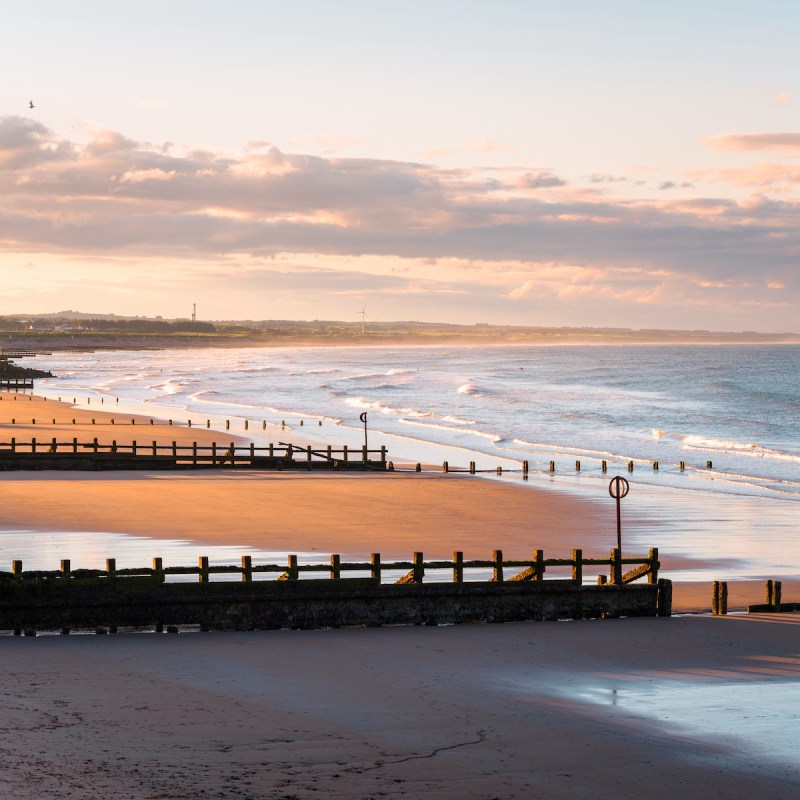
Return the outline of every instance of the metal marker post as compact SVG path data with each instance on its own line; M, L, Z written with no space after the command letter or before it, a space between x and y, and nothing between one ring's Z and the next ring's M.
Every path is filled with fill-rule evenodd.
M368 450L367 427L367 412L362 412L359 419L363 422L364 426L365 448L365 460L368 461Z
M609 486L609 493L616 501L617 540L617 548L621 554L621 518L620 501L629 493L629 484L627 479L617 476L611 479Z

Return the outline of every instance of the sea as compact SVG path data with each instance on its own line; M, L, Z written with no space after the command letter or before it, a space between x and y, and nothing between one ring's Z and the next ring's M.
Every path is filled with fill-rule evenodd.
M390 461L466 468L472 460L488 479L512 481L614 503L608 492L610 477L623 475L631 484L621 512L636 521L625 534L631 547L658 546L676 556L725 564L725 578L797 577L800 567L800 345L633 345L504 345L489 346L260 347L59 353L19 362L51 371L58 377L37 381L36 392L87 407L138 413L179 422L194 420L244 436L243 421L285 423L282 442L296 435L326 444L361 447L367 434L369 447L387 446ZM250 423L247 437L263 445L276 434ZM715 576L691 569L676 579L706 580ZM519 470L524 460L530 465L526 481ZM367 432L360 416L366 412Z

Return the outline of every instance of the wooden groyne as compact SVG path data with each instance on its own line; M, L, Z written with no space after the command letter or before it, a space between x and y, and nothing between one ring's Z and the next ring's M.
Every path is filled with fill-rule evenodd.
M15 377L10 378L0 378L0 390L14 391L16 392L20 391L33 390L34 386L33 378Z
M800 602L782 602L782 581L769 579L765 581L765 603L748 605L747 609L748 613L770 613L791 612L800 610ZM726 615L728 611L728 581L714 581L712 585L712 614L717 615Z
M671 581L658 578L658 551L652 548L647 558L623 558L615 549L607 559L584 558L581 550L574 550L570 559L545 559L538 549L530 560L505 560L501 550L494 551L492 559L465 561L461 552L454 553L453 561L425 561L421 552L410 561L383 562L379 554L373 554L368 562L342 562L339 555L331 555L329 564L299 564L296 555L288 555L287 564L253 564L251 556L243 556L241 566L211 566L207 557L200 557L197 567L164 567L161 559L155 559L151 568L117 570L115 559L108 559L105 570L72 570L69 561L62 561L59 571L23 571L21 562L14 561L11 572L0 572L0 630L33 633L37 630L97 629L101 632L115 632L123 628L177 629L178 625L199 625L201 630L304 628L414 624L438 625L471 622L500 622L638 616L669 616L671 612ZM583 582L585 566L608 568L593 585ZM426 572L451 571L453 581L425 581ZM567 577L546 578L547 568L566 568L572 573ZM469 572L491 569L491 580L469 580ZM170 582L169 576L197 575L197 582ZM212 575L239 575L242 580L212 580ZM327 573L329 580L301 580L314 574ZM405 573L392 583L384 582L389 573ZM257 580L271 572L278 580ZM625 574L624 565L637 565Z
M258 446L252 443L244 445L234 443L202 445L195 443L183 445L173 441L168 444L160 444L156 441L119 444L114 440L109 443L100 443L97 438L84 443L75 438L68 441L30 439L22 442L13 437L7 442L0 442L0 471L23 470L163 470L225 468L287 470L307 469L358 470L383 471L387 469L387 451L385 447L375 449L328 446L324 448L300 447L287 443Z

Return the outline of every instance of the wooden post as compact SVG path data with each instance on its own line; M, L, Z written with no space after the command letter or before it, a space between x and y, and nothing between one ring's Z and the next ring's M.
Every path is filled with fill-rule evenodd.
M545 570L543 550L539 549L533 551L533 561L532 566L534 570L534 574L533 581L543 581Z
M287 579L292 580L298 580L299 573L298 568L298 562L297 555L292 554L288 556L288 560Z
M312 450L310 445L308 445L307 448L307 461L309 464L312 460Z
M252 581L252 556L248 555L244 555L241 557L242 571L242 582L248 583Z
M659 579L657 585L657 616L662 617L667 617L671 616L672 604L672 581L665 579Z
M580 586L582 585L583 579L582 549L573 549L572 554L573 565L572 568L572 578L573 582Z
M632 461L628 461L627 468L629 472L633 472L634 468L634 462Z
M654 471L658 471L659 469L659 463L658 461L654 461L653 464L653 469Z
M11 451L12 453L16 452L16 441L15 437L11 437L10 445L11 447ZM11 421L14 422L14 420Z
M549 471L552 473L556 472L555 471L555 461L551 460L549 463Z
M371 577L379 582L381 581L381 557L380 553L373 553L371 556Z
M98 444L98 440L96 436L95 438L94 436L92 446L93 444L93 451L96 455L98 452L99 447Z
M137 455L137 442L136 440L132 440L131 448L132 450L132 455L135 456Z
M272 458L274 457L274 447L273 443L269 443L268 449L269 457Z
M659 560L659 552L658 548L649 548L649 555L650 571L648 577L648 583L655 584L658 582Z
M330 571L330 576L332 580L337 580L341 578L340 558L340 554L332 554L330 557L331 568Z
M713 581L712 613L715 615L727 615L727 610L728 587L727 582L721 581Z
M580 472L581 470L581 462L578 460L576 460L575 464L575 468L576 472Z
M212 464L215 465L217 464L217 446L216 442L212 442L211 448L212 456Z
M387 455L387 450L385 445L381 445L381 463L384 464L386 463Z
M12 560L12 575L17 577L21 577L23 571L22 566L23 561L19 560Z
M235 464L235 443L231 442L230 445L230 453L231 465L234 466Z
M782 586L781 581L767 580L766 583L766 603L771 606L773 611L780 612L781 608L781 590Z
M362 463L366 465L368 462L368 454L366 445L362 447Z
M463 562L463 551L455 551L453 557L453 583L463 583L463 575L464 571Z
M347 444L343 445L343 460L344 462L348 462L348 449Z
M60 562L60 571L63 577L68 577L71 571L70 564L71 563L69 559L62 559Z
M77 438L73 438L73 453L77 453L78 451L78 442Z
M610 555L610 582L614 585L622 585L622 575L621 552L620 548L612 548Z
M713 469L713 462L709 460L709 461L706 462L706 468L709 469Z
M679 469L682 471L684 471L686 467L685 462L686 461L680 461L679 464Z
M607 462L606 460L602 460L601 465L601 469L603 473L607 473Z
M106 560L106 572L109 578L114 578L116 575L116 558L110 558Z
M418 473L422 472L421 471L421 465L418 461L415 466L415 471Z
M255 456L255 447L254 443L251 442L249 446L251 463Z
M230 429L230 421L228 420L226 420L226 430Z
M496 470L496 474L499 476L502 475L502 466L498 466Z
M209 565L208 561L208 557L204 556L200 556L198 562L199 570L199 583L209 583L209 576L208 569Z
M154 557L153 560L153 577L157 579L159 583L164 583L165 577L163 570L163 560L159 557Z
M447 461L444 461L442 465L442 472L444 473L448 473L449 471L449 465Z
M597 584L598 586L602 586L606 585L608 581L606 575L598 575L597 578Z
M55 453L56 453L58 445L56 437L53 437L51 444L50 451L48 452Z
M423 582L424 572L424 561L423 552L415 552L413 559L414 564L413 569L413 577L414 583L420 584Z
M34 436L31 440L31 452L36 454L37 450L37 442L35 437Z
M493 550L493 559L494 564L493 569L493 576L491 580L498 583L502 583L504 579L503 568L503 554L502 550Z
M157 456L157 441L153 439L152 444L152 454L153 456Z
M470 461L469 464L469 473L473 475L476 474L476 462L474 461Z

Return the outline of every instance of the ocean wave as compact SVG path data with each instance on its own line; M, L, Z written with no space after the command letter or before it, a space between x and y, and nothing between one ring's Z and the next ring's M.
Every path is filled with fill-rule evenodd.
M499 435L475 430L466 430L463 428L458 428L451 425L446 425L430 422L421 422L414 420L400 419L399 421L404 424L431 429L440 430L462 434L466 434L490 440L495 444L502 441L504 437Z
M398 408L384 404L378 401L370 401L358 396L357 398L348 398L344 401L346 405L357 408L376 411L385 414L400 415L404 415L423 418L437 416L432 412L427 412L412 408Z
M773 449L754 443L747 443L734 440L723 440L706 437L699 435L687 434L680 437L685 448L690 450L710 452L731 455L743 455L766 459L770 459L800 463L800 456Z
M483 396L483 393L481 389L473 384L467 383L460 386L457 390L457 394L472 396L478 398Z

